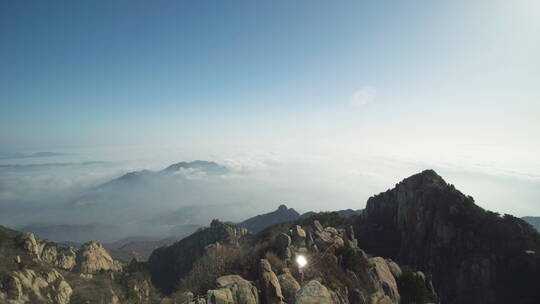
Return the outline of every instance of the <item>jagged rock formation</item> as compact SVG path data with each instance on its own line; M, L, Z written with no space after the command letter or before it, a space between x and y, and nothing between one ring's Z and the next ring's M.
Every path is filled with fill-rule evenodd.
M0 300L4 303L12 304L35 303L45 303L68 304L72 293L72 287L65 281L63 276L58 271L54 270L42 273L38 273L31 269L24 269L10 274L5 281L4 291L0 291Z
M431 277L438 294L444 303L540 303L540 292L536 285L540 280L540 238L538 233L522 220L506 215L502 217L477 206L472 198L463 194L447 183L431 169L410 177L397 184L395 188L370 198L367 203L367 207L355 225L358 242L366 251L394 259L399 262L422 270Z
M35 238L32 233L22 233L9 229L0 226L0 283L0 303L17 304L32 304L97 303L156 303L156 293L148 278L136 263L129 266L124 272L121 264L113 260L100 244L94 243L87 243L79 249L45 240Z
M297 293L301 288L301 287L288 268L284 268L282 274L278 276L279 283L281 287L282 293L286 303L293 303Z
M271 266L269 262L265 259L261 259L260 262L261 273L260 276L262 293L266 304L284 304L283 300L284 298L281 290L281 286L277 277L273 271Z
M104 248L101 244L94 242L89 242L84 244L78 251L77 258L78 266L83 273L94 273L103 270L109 270L118 271L122 270L122 265L120 262L113 260L109 254Z
M300 218L300 214L292 208L288 208L287 206L282 204L278 208L278 209L272 212L256 216L248 219L238 224L238 226L246 228L252 233L256 233L260 231L269 226L280 223L289 221L293 221Z
M226 275L228 276L223 276L217 279L216 282L217 287L221 290L228 290L228 292L224 292L221 294L231 294L232 303L239 304L258 304L259 300L257 288L248 281L237 275ZM216 291L209 291L208 299L209 298L209 303L217 303L219 302L212 299L212 294L216 295Z
M179 278L188 273L192 268L196 260L202 256L207 246L214 244L218 246L222 244L232 245L237 244L241 237L247 234L247 228L232 227L217 220L213 220L209 228L204 228L188 237L185 238L170 246L156 249L149 258L148 265L152 278L153 284L164 292L169 294L177 286Z

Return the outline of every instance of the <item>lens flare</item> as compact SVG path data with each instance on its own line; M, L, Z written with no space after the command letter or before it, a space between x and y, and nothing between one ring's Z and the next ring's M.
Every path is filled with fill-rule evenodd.
M307 263L307 262L306 258L302 255L298 255L296 258L296 262L300 268L303 268Z

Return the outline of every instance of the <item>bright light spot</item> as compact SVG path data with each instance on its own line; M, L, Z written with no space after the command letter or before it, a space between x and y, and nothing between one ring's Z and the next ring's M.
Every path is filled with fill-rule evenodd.
M296 262L300 268L303 268L307 263L307 262L306 258L302 255L298 255L296 259Z

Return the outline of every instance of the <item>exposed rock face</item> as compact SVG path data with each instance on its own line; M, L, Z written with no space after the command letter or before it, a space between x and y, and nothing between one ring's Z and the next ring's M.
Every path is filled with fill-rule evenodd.
M72 292L70 285L64 279L62 275L55 270L40 274L30 269L23 270L14 272L7 278L7 282L4 287L6 292L5 295L0 295L0 299L4 298L3 300L9 304L22 304L39 302L44 303L65 304L69 303Z
M33 233L24 233L19 237L19 241L24 249L27 250L30 255L35 257L40 260L41 253L43 248L43 245L39 244L36 240Z
M67 246L59 246L53 243L47 243L44 247L41 254L41 260L52 265L66 270L70 270L74 268L76 264L76 254L75 250L71 247Z
M261 287L261 291L265 300L265 304L283 304L283 297L280 284L278 278L272 270L270 263L265 259L261 259L260 261L261 275L260 273Z
M472 198L464 195L446 182L431 169L410 177L397 184L395 188L370 198L367 203L367 207L355 225L356 235L361 247L374 254L392 258L401 263L423 271L431 277L438 294L444 303L527 303L540 302L540 292L535 282L540 282L540 235L522 220L509 216L500 216L476 206ZM536 254L526 255L525 250L532 250Z
M279 223L296 220L301 215L292 208L288 208L284 205L280 205L277 210L272 212L256 216L246 220L238 224L239 226L247 228L250 232L256 233L260 231L269 226Z
M332 298L331 294L326 287L319 282L315 280L311 280L305 285L300 289L296 295L295 304L333 304L335 303Z
M162 247L155 250L150 257L148 263L149 268L152 278L152 283L164 292L169 294L177 285L178 279L189 272L192 268L196 260L202 256L205 251L207 246L213 244L217 246L220 244L237 244L241 237L248 233L247 228L233 227L225 224L215 219L208 228L204 228L188 237L185 238L168 247Z
M316 220L314 223L313 236L314 242L318 249L324 250L331 246L337 248L343 247L345 243L344 240L344 231L342 230L339 231L333 227L329 227L323 228L321 224Z
M400 297L396 280L389 266L387 261L383 258L379 257L375 257L368 260L374 264L377 277L379 282L381 282L383 291L385 295L389 297L392 303L400 303ZM401 272L400 268L398 272ZM394 270L397 271L397 269Z
M113 260L109 254L104 248L101 244L94 242L88 242L83 245L79 251L77 257L78 262L78 266L83 273L95 273L101 270L108 270L119 271L122 269L122 265L117 261Z

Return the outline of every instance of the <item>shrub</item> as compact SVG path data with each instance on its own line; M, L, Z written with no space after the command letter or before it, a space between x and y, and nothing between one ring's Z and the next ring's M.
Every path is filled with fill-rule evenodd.
M360 252L350 247L347 242L346 246L337 249L336 254L341 256L342 260L342 264L345 268L357 273L361 271L366 268L368 261L364 258Z
M402 267L402 274L397 280L398 289L401 296L402 304L417 303L425 303L433 301L433 297L426 287L425 283L422 278L412 271L407 267Z

